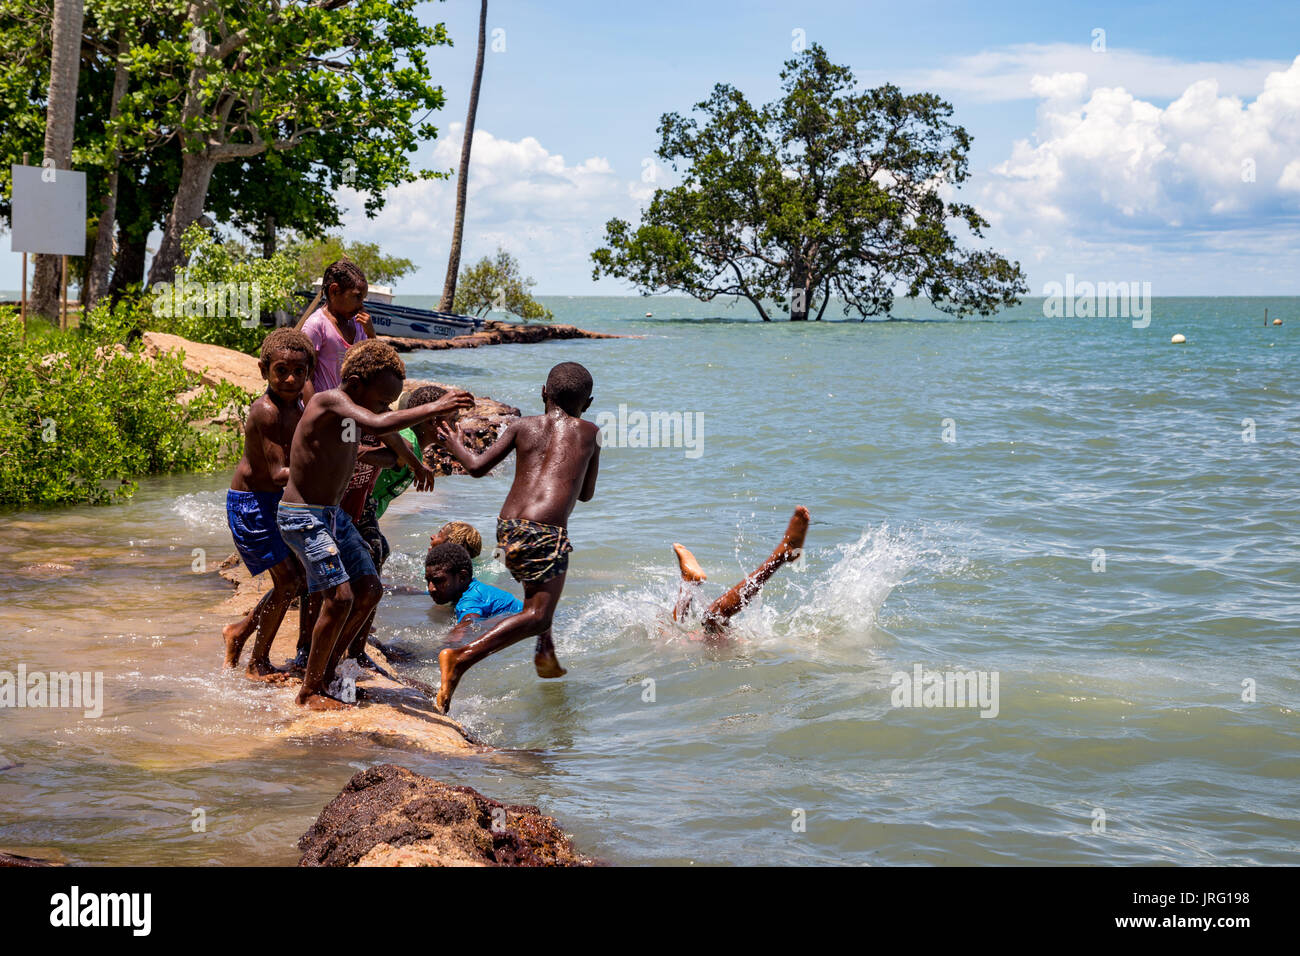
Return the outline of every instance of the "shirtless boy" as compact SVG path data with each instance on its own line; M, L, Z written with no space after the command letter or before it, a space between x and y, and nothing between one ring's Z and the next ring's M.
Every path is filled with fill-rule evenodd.
M384 342L369 340L349 348L341 369L341 386L315 394L305 408L294 437L289 462L289 480L278 510L278 525L285 542L305 566L309 593L322 595L321 608L313 629L311 646L298 703L316 709L340 709L349 706L325 694L341 654L367 620L383 592L369 550L339 503L355 466L361 434L386 435L422 421L472 407L474 399L467 393L456 389L435 402L402 411L388 411L401 394L406 367L394 349Z
M442 422L437 429L445 447L474 478L487 474L513 450L517 452L515 479L500 513L496 535L506 568L524 588L524 609L498 622L471 644L443 649L439 655L441 685L434 705L446 714L457 685L468 668L485 657L528 637L537 637L534 660L538 675L547 679L565 674L556 657L550 637L551 622L565 581L571 547L566 526L576 501L589 501L594 497L599 461L598 427L579 416L591 405L592 377L579 363L567 362L553 367L542 391L545 413L520 419L506 428L493 445L480 454L468 448L457 430Z
M788 562L796 560L801 554L810 519L809 513L805 507L799 505L793 514L783 537L767 560L753 572L712 603L702 617L703 639L709 642L723 641L731 618L747 605L779 567ZM692 609L698 585L707 578L692 553L680 544L674 544L673 548L678 560L682 581L677 602L673 612L673 620L684 621Z
M286 611L302 583L302 571L281 536L276 521L277 509L289 477L288 461L292 439L303 412L301 396L314 367L316 353L307 337L294 329L276 329L263 342L259 367L268 389L251 404L245 425L245 451L237 466L227 496L228 521L238 551L253 577L269 569L274 587L243 621L225 627L226 666L235 667L247 638L256 626L257 636L246 672L249 679L278 680L288 676L270 665L269 650Z

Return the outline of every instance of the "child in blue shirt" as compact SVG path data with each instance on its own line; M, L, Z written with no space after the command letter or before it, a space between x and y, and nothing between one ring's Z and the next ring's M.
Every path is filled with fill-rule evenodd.
M442 605L450 604L454 605L452 638L458 638L466 634L473 622L502 615L517 614L522 610L523 601L503 590L474 579L472 563L469 552L461 544L450 541L444 541L432 546L426 555L425 574L428 593L435 603Z

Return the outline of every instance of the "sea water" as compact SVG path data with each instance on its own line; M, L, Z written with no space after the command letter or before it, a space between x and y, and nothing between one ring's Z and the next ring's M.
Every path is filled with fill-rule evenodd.
M1147 328L1125 319L1047 319L1036 299L992 319L947 320L924 306L902 303L893 322L760 323L746 306L631 298L548 298L559 321L642 337L406 354L409 376L454 383L536 413L549 367L580 360L595 376L591 417L625 421L603 448L595 500L577 506L569 529L575 548L553 631L567 678L539 681L524 643L476 665L459 686L452 713L495 752L446 759L363 738L287 742L270 734L287 716L286 694L221 670L221 581L193 570L231 552L223 508L227 474L149 478L126 505L30 510L0 514L0 669L104 674L103 716L61 708L0 708L0 848L91 863L295 863L295 840L356 770L386 761L554 814L584 852L620 864L1300 863L1300 477L1300 301L1293 299L1155 299ZM419 592L428 533L448 519L472 521L488 543L476 574L518 592L489 546L514 465L487 478L441 478L433 492L403 494L381 522L394 550L385 581L418 593L389 593L377 613L380 637L414 654L407 673L429 681L448 617ZM702 644L664 619L678 591L673 542L692 548L708 575L702 598L717 596L767 556L798 503L813 514L803 561L780 570L721 647ZM699 450L637 433L637 414L692 422ZM953 674L997 688L996 716L951 696Z

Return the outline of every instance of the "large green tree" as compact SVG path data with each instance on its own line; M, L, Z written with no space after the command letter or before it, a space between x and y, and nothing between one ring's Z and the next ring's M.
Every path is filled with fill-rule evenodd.
M389 185L442 174L412 169L406 154L437 130L423 121L443 103L442 91L429 83L425 49L448 41L443 26L421 27L413 12L416 0L333 0L249 3L238 0L86 0L72 165L88 176L88 241L86 258L69 260L72 274L88 273L82 297L102 292L111 255L111 295L143 283L147 236L157 228L169 230L154 264L154 280L164 277L182 255L172 238L203 213L272 248L276 228L318 236L341 224L336 191L346 184L362 196L368 215L381 208ZM0 0L0 166L0 219L9 219L9 164L43 151L51 61L53 0ZM207 185L200 189L202 166L213 160Z
M518 260L503 248L498 248L495 258L484 257L477 262L464 268L460 274L452 310L460 314L482 316L493 310L510 312L526 320L552 321L554 317L553 312L534 299L530 292L536 281L523 275Z
M938 309L954 314L989 313L1014 302L1028 289L1019 266L990 251L960 247L959 232L978 239L987 224L973 206L946 199L966 178L970 134L950 121L952 107L930 93L905 94L891 84L859 92L849 68L831 64L817 44L784 64L781 99L757 109L733 86L718 83L709 99L695 105L701 118L670 113L660 119L658 156L682 175L680 186L656 189L638 227L616 218L606 224L605 246L592 253L595 279L604 275L628 279L644 293L681 292L706 301L722 296L746 297L766 322L772 302L785 303L792 321L821 318L833 295L862 317L889 312L897 291L928 298Z
M47 100L47 115L42 161L56 169L71 169L80 61L80 53L84 8L82 0L54 0L51 19L52 27L52 54ZM39 254L35 257L33 305L35 311L48 317L56 316L61 307L60 255Z
M425 28L414 14L415 0L270 0L266 3L248 3L243 0L188 0L183 4L187 43L150 51L175 87L174 107L166 123L182 144L181 175L161 243L150 269L150 283L170 280L182 257L180 235L201 215L216 165L276 150L291 150L313 137L330 136L347 139L351 161L334 171L336 185L347 184L372 194L365 205L369 214L383 202L375 196L391 185L440 174L412 171L406 155L437 130L414 116L442 107L443 91L429 81L425 48L449 42L443 24Z

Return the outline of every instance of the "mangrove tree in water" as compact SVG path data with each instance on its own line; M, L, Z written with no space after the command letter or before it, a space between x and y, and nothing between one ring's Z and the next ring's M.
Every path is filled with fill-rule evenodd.
M642 293L682 292L702 300L735 296L747 298L766 322L773 302L781 303L794 321L821 318L832 296L862 317L889 312L896 293L927 298L940 310L956 315L987 314L1016 303L1028 286L1018 264L984 249L959 247L957 232L978 240L988 223L973 207L950 198L966 177L970 134L950 121L952 106L930 93L905 94L890 84L858 93L850 69L832 64L816 43L783 67L783 98L756 109L730 84L716 84L710 99L695 105L699 117L667 113L660 119L658 156L683 177L679 186L656 189L638 227L616 218L606 224L605 246L592 253L594 279L606 275L630 280Z

